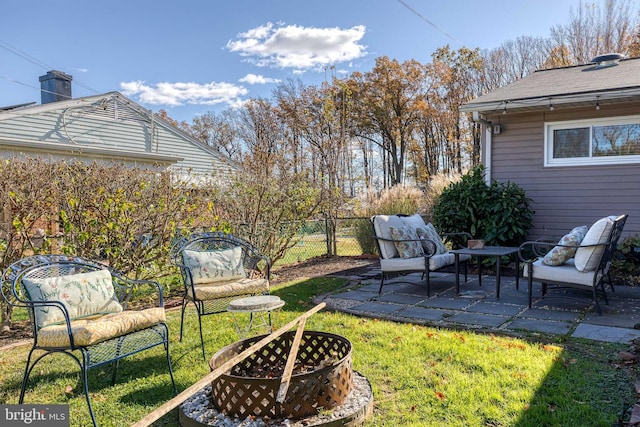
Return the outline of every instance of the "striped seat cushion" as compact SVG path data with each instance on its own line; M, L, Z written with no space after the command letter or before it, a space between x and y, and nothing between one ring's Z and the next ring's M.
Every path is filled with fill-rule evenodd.
M95 344L153 326L166 321L164 308L159 307L140 310L130 310L117 313L108 314L93 318L85 318L71 321L71 328L74 340L75 346L87 346ZM57 324L41 328L38 332L37 341L39 346L55 348L66 348L70 346L70 341L66 324Z
M263 293L269 291L269 280L261 278L255 279L243 278L245 279L236 280L225 282L215 282L195 285L195 298L199 300L212 300L224 297L240 295ZM188 297L192 299L194 298L192 287L188 287Z

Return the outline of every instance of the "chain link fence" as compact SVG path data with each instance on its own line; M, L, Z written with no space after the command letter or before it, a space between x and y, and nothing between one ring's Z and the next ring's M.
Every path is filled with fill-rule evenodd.
M343 217L337 219L334 227L331 221L327 219L317 220L307 220L301 225L299 235L300 239L296 246L288 250L283 258L276 263L276 265L284 265L304 261L311 258L322 256L356 256L374 253L374 242L369 218L361 217ZM335 228L335 234L331 231ZM333 237L335 235L335 243Z

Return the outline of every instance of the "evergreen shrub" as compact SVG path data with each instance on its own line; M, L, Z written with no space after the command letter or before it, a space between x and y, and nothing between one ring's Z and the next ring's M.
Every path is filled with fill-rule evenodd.
M530 199L526 197L525 191L515 183L492 181L489 186L484 181L484 166L476 166L466 174L458 181L453 183L442 192L433 210L433 222L440 232L469 232L474 238L485 240L485 245L504 246L517 246L525 240L532 225L532 219L534 212L530 207Z

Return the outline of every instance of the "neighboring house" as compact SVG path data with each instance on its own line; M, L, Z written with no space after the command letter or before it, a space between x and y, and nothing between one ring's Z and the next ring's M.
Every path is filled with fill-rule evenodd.
M117 92L75 99L71 98L71 83L72 77L58 71L52 71L40 77L42 92L42 105L29 104L0 108L0 158L24 156L86 161L111 162L141 167L170 169L179 176L200 177L213 177L224 181L234 171L240 170L237 165L219 152L197 140Z
M513 83L477 98L462 106L461 111L473 113L474 120L482 124L482 161L486 168L487 180L510 181L521 186L532 201L532 207L535 211L533 226L528 237L561 236L577 225L589 225L605 215L629 214L623 236L640 234L640 59L621 59L622 55L608 54L595 58L591 64L538 71Z

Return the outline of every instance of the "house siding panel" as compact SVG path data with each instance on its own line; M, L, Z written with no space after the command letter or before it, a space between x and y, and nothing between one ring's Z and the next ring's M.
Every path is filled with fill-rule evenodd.
M184 158L171 167L175 170L182 170L205 175L228 176L231 166L214 154L207 148L194 141L190 141L179 134L156 122L152 123L147 117L130 113L117 119L94 114L90 110L85 114L82 109L66 111L62 108L56 110L42 111L36 114L11 114L9 118L0 117L0 138L6 141L17 140L42 141L97 147L133 152L159 154Z
M544 122L636 114L640 114L640 102L624 106L617 104L602 107L600 111L590 108L575 109L563 111L506 114L487 118L493 122L501 124L501 133L492 136L492 151L491 178L503 182L511 181L521 186L532 201L532 207L536 212L529 238L534 239L549 236L561 236L577 225L590 225L600 218L609 215L630 214L624 230L624 236L640 234L640 164L610 165L596 166L544 167Z

